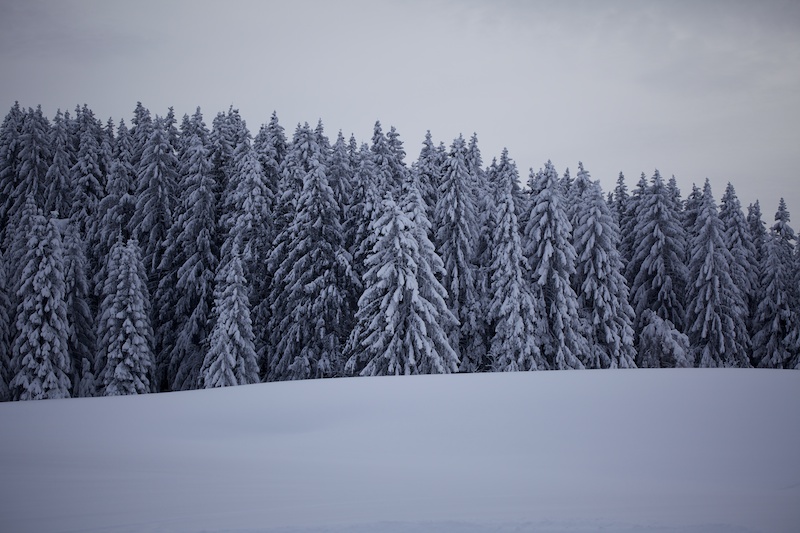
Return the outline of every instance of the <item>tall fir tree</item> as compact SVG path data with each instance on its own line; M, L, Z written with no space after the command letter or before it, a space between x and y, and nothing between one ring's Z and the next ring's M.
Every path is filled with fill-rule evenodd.
M32 218L23 263L21 282L17 291L16 334L12 347L11 368L14 374L10 386L13 398L19 400L65 398L70 397L71 384L70 377L72 371L68 345L69 331L66 302L62 240L53 220L45 218L39 209Z
M626 221L627 205L630 197L627 186L625 182L624 174L620 172L616 182L612 197L612 201L610 205L611 211L615 219L615 221L620 228L624 227Z
M512 162L495 177L496 187L494 205L496 221L493 228L492 245L490 249L489 274L491 290L487 314L491 338L488 356L485 360L470 361L472 367L466 368L462 360L462 371L511 371L547 369L548 365L539 349L538 342L543 335L544 325L542 321L544 310L536 304L542 301L539 286L530 284L531 273L523 251L513 192L513 182L517 179L516 166Z
M533 282L543 298L545 331L540 341L544 356L550 369L584 369L584 362L579 358L588 356L589 349L584 326L578 314L577 297L569 281L575 270L575 250L571 242L572 227L566 215L559 189L558 174L549 160L543 170L531 177L533 195L531 212L525 229L526 241L526 253L531 269Z
M644 313L648 309L654 310L661 319L670 321L679 331L683 331L684 309L684 294L688 273L685 262L686 237L673 200L657 169L649 186L636 204L635 226L631 232L636 247L626 270L628 279L633 281L631 287L631 304L636 314L635 330L641 331L645 323Z
M420 186L422 197L426 205L426 213L430 221L435 219L435 208L438 201L442 170L440 166L440 160L433 142L429 129L426 133L418 159L413 166L412 171L416 173Z
M747 308L741 292L735 284L729 270L734 260L726 244L723 224L719 217L709 181L706 180L697 210L693 235L687 288L686 327L692 350L694 366L705 367L750 367L748 355L749 341L747 337L745 319Z
M172 224L176 200L177 159L169 142L163 119L156 119L151 134L144 147L138 172L139 180L136 199L136 208L131 221L133 235L141 245L143 260L149 280L148 285L153 293L158 283L158 269L164 249L164 241Z
M97 323L98 354L96 359L97 369L98 392L106 396L141 394L151 392L151 377L154 364L153 345L153 333L150 320L150 301L147 286L147 277L138 242L133 238L124 243L120 237L107 258L107 265Z
M271 321L268 326L271 336L272 353L270 358L269 379L278 381L336 376L343 373L342 349L349 333L352 310L348 309L349 277L352 271L349 254L345 251L340 219L340 210L327 178L322 149L315 150L311 147L306 164L310 169L304 178L304 186L297 203L296 215L279 240L286 243L285 251L273 279L280 279L280 283L273 284L270 296L272 307Z
M0 127L0 245L7 246L7 239L11 238L6 231L9 226L9 213L11 205L15 198L14 192L17 185L17 170L18 162L19 142L24 116L24 112L16 101L5 117Z
M648 309L644 312L643 319L644 326L639 336L638 344L637 365L642 368L685 368L693 366L689 337L677 330L672 322L663 319L653 311Z
M65 295L69 333L68 344L72 370L71 379L73 387L71 396L94 395L91 390L86 390L86 382L82 389L81 384L84 380L84 372L93 368L95 349L95 327L93 314L90 306L92 295L89 283L89 274L84 242L79 233L79 229L75 221L69 221L64 232L63 242L65 267Z
M208 388L249 384L259 382L259 371L254 343L247 284L237 246L234 245L229 258L219 264L215 279L214 304L212 315L213 325L208 340L208 349L205 353L200 373L201 387Z
M170 229L166 249L159 269L163 273L155 298L158 320L157 337L164 341L157 356L157 377L168 381L157 385L168 386L174 390L185 390L197 387L200 382L200 370L203 360L214 294L214 280L219 254L216 244L217 218L215 182L212 177L208 153L199 136L193 134L184 151L180 174L181 195L177 218Z
M367 271L364 276L364 292L360 299L356 318L358 322L348 342L349 357L345 369L348 374L381 375L449 373L458 371L458 358L448 341L446 329L457 321L447 307L444 299L446 292L434 275L441 265L431 265L420 252L417 236L423 232L414 229L414 223L387 194L378 216L370 226L376 235L371 255L366 260Z
M52 162L45 177L47 188L44 206L44 212L49 213L56 212L61 217L66 217L70 214L72 203L72 195L71 170L72 166L69 133L67 122L59 109L54 119L49 141L52 152Z
M253 147L257 154L262 167L266 183L270 190L272 199L279 199L279 184L281 180L281 168L287 152L287 142L284 129L280 124L276 113L274 111L268 124L262 126L259 132L254 138ZM270 210L274 213L276 205L271 205Z
M790 214L782 197L775 217L775 221L766 240L762 269L761 284L759 289L760 297L754 320L756 325L753 340L754 357L759 367L772 368L789 368L794 357L794 348L791 344L792 333L797 326L797 311L794 307L794 295L793 250L795 235L790 225Z
M622 264L617 247L619 240L619 230L610 209L604 200L599 184L590 182L588 173L580 162L578 176L572 188L585 187L584 181L589 183L579 200L575 210L574 245L576 253L576 269L573 278L573 286L578 296L578 310L589 326L588 338L590 350L586 366L590 368L635 368L634 332L632 326L635 315L628 301L629 292L626 280L622 273Z
M632 289L635 277L642 265L635 261L635 253L638 242L635 235L638 218L641 214L641 208L648 189L648 181L643 171L635 188L625 204L625 210L624 214L620 214L620 223L621 239L619 249L620 255L625 266L625 274L630 288Z
M12 377L11 370L11 313L11 301L9 297L9 284L7 268L5 257L1 249L0 252L0 402L11 400L11 392L9 387L9 383Z
M463 138L459 136L453 143L447 160L444 167L435 214L436 238L436 248L444 263L445 273L443 284L447 292L446 301L450 310L459 320L459 325L449 332L452 347L459 355L459 359L477 360L482 354L469 353L476 343L473 337L476 333L476 316L478 300L475 288L476 267L474 246L477 239L475 206L469 171L466 162L466 148Z

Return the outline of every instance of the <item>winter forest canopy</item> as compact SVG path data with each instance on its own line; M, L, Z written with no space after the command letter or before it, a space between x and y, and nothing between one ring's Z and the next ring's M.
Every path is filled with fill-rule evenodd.
M604 193L580 161L574 176L547 162L523 183L513 160L505 150L485 166L476 135L438 144L426 134L416 159L409 157L398 132L377 122L369 142L327 136L322 123L298 125L289 139L275 114L253 136L235 108L216 114L209 129L200 110L178 121L171 110L159 117L138 103L129 124L99 121L86 105L49 119L39 110L13 105L0 127L0 400L130 394L335 376L639 367L739 367L800 368L800 252L783 199L772 221L765 224L758 201L744 211L730 183L717 203L708 180L683 197L674 180L643 173L631 189L621 173L613 191Z

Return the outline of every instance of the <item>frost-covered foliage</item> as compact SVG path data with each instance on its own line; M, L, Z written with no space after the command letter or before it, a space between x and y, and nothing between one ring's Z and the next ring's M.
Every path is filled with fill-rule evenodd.
M11 367L10 322L11 318L10 313L10 301L8 291L9 290L5 256L0 249L0 401L7 401L11 399L9 384L11 377Z
M340 220L340 210L328 181L319 145L312 145L308 153L309 160L302 163L310 169L304 178L304 186L298 200L294 219L278 240L285 244L280 262L273 278L281 281L274 284L271 291L272 313L268 327L271 338L269 380L286 380L328 377L342 374L342 349L349 333L352 311L347 306L352 268L349 255L344 248L344 241Z
M106 276L103 287L97 322L97 369L96 373L98 393L108 396L151 393L151 378L154 365L153 343L153 333L150 320L150 301L146 283L147 279L138 243L134 238L124 242L120 237L107 258Z
M172 225L176 200L177 159L169 142L163 120L157 118L150 135L144 147L138 169L138 184L135 210L131 222L133 235L141 245L144 264L149 277L149 286L155 289L158 280L157 274L168 231Z
M419 184L421 194L427 208L427 215L430 221L435 219L435 209L439 196L439 189L441 182L442 169L441 164L442 162L432 140L431 132L427 130L418 159L414 164L412 168L412 172L416 173Z
M79 233L92 246L96 240L96 219L100 201L104 195L105 177L100 166L101 154L101 145L98 139L102 134L101 127L88 107L84 106L76 116L80 138L76 160L71 170L72 182L72 209L70 217L78 227Z
M71 377L73 387L72 396L80 396L83 374L86 370L83 362L87 361L89 365L88 369L90 373L95 352L95 336L93 314L90 305L92 295L89 286L85 245L78 232L78 226L70 221L67 225L63 239L65 270L65 293L69 334L68 345L73 373Z
M52 151L52 162L45 177L45 183L47 187L44 209L45 214L55 212L61 217L66 217L70 214L73 199L71 178L72 154L68 124L63 114L59 110L54 119L49 141Z
M457 322L444 301L446 292L435 276L441 265L430 265L421 254L413 222L391 198L387 197L383 202L380 216L370 226L377 236L371 254L366 261L367 271L363 278L364 288L356 315L358 322L348 342L349 359L346 365L346 373L366 375L448 373L458 371L458 358L448 341L445 329Z
M590 352L585 333L586 328L578 314L577 297L570 283L570 276L574 275L576 254L571 241L572 228L564 208L559 186L558 176L552 163L548 160L543 171L531 176L532 192L532 207L525 232L527 245L526 254L531 268L534 291L542 295L544 306L545 331L539 342L549 369L584 369L584 361Z
M181 163L180 178L181 197L177 217L170 230L167 246L160 267L162 278L155 296L160 327L170 329L159 333L159 339L169 339L175 342L164 342L158 355L159 368L167 368L166 381L173 390L184 390L196 387L203 358L214 291L214 278L218 262L215 182L212 177L206 149L200 137L193 134L187 143Z
M439 190L439 197L435 212L436 248L444 264L445 272L443 283L448 295L446 301L450 310L458 319L461 324L450 332L451 345L457 352L462 360L466 358L474 361L481 354L470 354L468 349L475 344L472 338L476 331L478 297L475 287L476 270L474 245L477 239L477 228L472 181L466 159L467 152L463 138L459 137L453 143L444 166L442 180Z
M618 213L621 238L619 249L620 255L626 268L625 273L628 284L632 289L635 277L641 266L638 262L634 263L634 255L638 242L636 239L636 227L641 207L648 189L648 181L643 171L636 187L633 192L627 199L624 204L624 212ZM620 189L619 182L616 190Z
M62 240L54 221L45 217L38 211L32 217L21 276L21 282L17 292L16 333L12 347L11 369L14 375L9 386L14 399L27 400L70 397L72 368L69 351L69 325L67 319L66 292Z
M793 258L795 233L789 224L790 214L782 197L774 221L766 241L763 262L760 290L760 298L754 319L756 326L753 339L754 357L759 367L776 368L789 368L795 356L796 347L792 345L791 339L795 330L798 326L798 313L794 299L797 289L793 284L795 277L793 266Z
M578 297L578 309L588 326L589 352L585 365L590 368L629 368L635 366L634 332L632 327L634 312L628 302L628 287L622 272L622 265L617 248L619 240L619 230L603 197L599 184L590 182L588 175L580 162L578 176L573 185L573 190L583 188L583 193L576 197L575 222L573 240L577 257L573 285Z
M627 278L631 282L631 304L636 314L635 330L640 331L644 326L644 312L648 309L655 311L661 319L668 320L682 331L684 316L684 293L688 274L685 261L686 241L685 232L676 209L674 198L656 170L650 185L637 202L630 201L635 205L635 227L631 230L636 247L627 266Z
M487 320L493 332L490 342L489 359L472 361L472 367L465 369L462 360L462 370L471 371L493 370L498 371L537 370L549 368L539 349L538 342L544 328L542 317L544 311L538 304L541 300L541 293L537 291L535 296L536 285L531 285L529 267L523 252L513 193L513 181L517 179L516 166L507 160L507 153L504 149L505 162L501 167L495 180L496 188L494 203L496 222L493 228L491 259L489 263L489 273L491 285L491 298L489 303Z
M750 367L748 355L749 343L745 321L746 305L743 295L731 277L731 266L735 262L726 244L723 223L719 218L712 194L710 183L706 180L697 210L691 246L692 251L689 268L689 282L687 288L687 306L686 325L692 348L694 365L701 367Z
M200 386L207 388L230 386L254 383L259 382L259 372L249 307L247 283L243 273L242 262L235 244L230 258L218 267L214 292L213 325L208 340L208 349L205 355L200 372Z
M395 128L391 126L389 134L383 135L381 123L376 121L373 132L372 143L370 148L377 172L379 188L397 193L399 193L406 179L407 169L404 162L405 153Z
M645 310L643 318L644 327L639 337L637 365L642 368L684 368L692 366L689 340L687 336L676 329L670 321L662 319L653 310Z

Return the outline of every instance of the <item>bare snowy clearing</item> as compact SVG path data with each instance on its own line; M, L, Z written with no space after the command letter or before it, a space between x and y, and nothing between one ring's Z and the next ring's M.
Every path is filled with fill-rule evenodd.
M516 531L546 532L635 531L686 533L795 532L800 528L800 423L800 373L786 370L657 370L558 372L342 379L262 384L224 389L127 397L0 403L2 487L0 491L0 532L150 532L389 533Z

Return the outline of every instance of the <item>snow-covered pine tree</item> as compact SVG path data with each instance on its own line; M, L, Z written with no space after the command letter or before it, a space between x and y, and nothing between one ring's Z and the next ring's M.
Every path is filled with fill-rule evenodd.
M525 232L526 254L531 270L533 283L537 285L543 299L545 331L540 340L541 349L550 369L581 369L585 366L581 358L588 356L589 348L582 322L578 314L577 297L569 281L575 270L575 250L571 242L572 227L566 215L559 189L558 174L549 160L542 172L531 173L532 207Z
M462 371L510 371L547 369L548 365L541 353L538 344L545 326L542 321L544 309L537 305L542 302L539 292L536 299L532 290L538 290L539 286L530 284L529 266L523 252L513 193L513 183L518 177L515 165L510 160L494 179L496 186L494 204L496 222L493 227L492 246L489 250L490 260L488 264L491 287L491 293L487 315L491 337L488 358L471 362L472 368L465 368L462 360Z
M320 149L316 134L306 122L302 126L298 124L293 135L292 141L282 162L281 175L278 187L280 197L276 198L276 209L274 213L275 235L279 238L295 216L297 201L303 188L305 176L311 171L310 161L312 153L319 153ZM276 247L280 243L274 243Z
M270 295L272 311L269 327L272 350L269 368L269 379L275 381L330 377L341 375L343 367L342 348L351 330L350 318L354 312L347 307L350 294L351 259L344 248L344 241L340 221L340 210L328 182L322 151L312 149L305 164L310 169L304 178L304 186L297 203L296 214L292 222L284 231L287 235L278 240L286 243L285 254L274 276L281 283L274 283Z
M80 237L87 243L87 253L91 265L100 258L93 257L94 246L97 240L96 231L98 206L104 195L104 186L105 180L100 167L100 145L97 138L102 134L102 130L88 107L84 106L77 118L78 124L79 143L75 162L71 170L72 194L72 209L69 215L78 229Z
M35 111L31 108L24 114L18 141L18 151L16 165L17 175L15 181L16 185L9 200L8 223L13 228L19 224L22 210L28 197L32 197L37 208L43 208L45 196L47 189L46 176L52 161L49 139L50 129L49 121L43 115L40 106Z
M146 274L138 243L133 238L124 243L120 237L107 258L106 277L104 281L97 323L98 354L96 359L98 392L107 396L147 393L151 391L150 379L154 364L153 347L153 335L150 319L150 305Z
M65 292L68 332L68 351L70 355L72 371L71 378L73 388L71 393L74 398L80 395L84 369L83 360L89 361L89 372L95 353L95 326L90 304L92 296L89 285L87 272L88 268L84 242L79 233L78 227L75 221L69 220L64 231L63 241L65 268Z
M693 183L691 192L684 202L682 215L681 215L683 227L686 234L686 254L687 260L691 257L692 249L692 242L694 238L694 232L696 228L696 220L702 205L702 191L697 185Z
M376 236L371 254L366 261L367 271L364 276L364 292L360 299L356 318L358 322L348 342L349 359L345 369L348 374L374 375L451 373L458 371L458 358L448 341L446 329L457 322L444 301L446 293L434 274L442 265L430 265L421 254L417 237L424 232L415 228L411 220L387 193L380 211L380 217L373 221L371 227Z
M429 220L434 220L435 214L435 207L438 201L439 192L439 188L441 181L441 173L440 160L437 152L432 140L430 130L427 130L418 159L414 164L411 171L416 173L419 184L422 197L426 205L426 213Z
M691 345L693 366L704 367L750 367L748 355L749 341L747 337L745 319L747 308L743 297L730 274L730 267L734 260L725 242L725 234L712 194L710 183L707 178L697 208L693 233L687 290L686 329Z
M250 314L249 292L237 246L233 245L230 256L219 264L215 280L213 316L213 326L208 338L208 346L200 371L201 387L208 388L249 384L259 382L259 371Z
M613 192L611 206L611 211L619 228L624 227L626 221L627 205L630 197L627 186L625 182L624 174L620 172ZM621 259L625 260L622 257L622 253L620 251Z
M379 176L378 182L381 189L387 189L397 194L402 188L407 170L403 161L405 154L397 133L393 126L387 135L383 134L380 121L376 121L373 132L371 149L373 160Z
M132 226L131 222L136 208L136 183L137 179L131 162L132 158L133 141L123 120L118 129L116 148L106 183L106 194L99 202L97 215L98 221L96 236L96 256L101 259L93 278L94 291L99 296L102 290L102 281L105 277L105 260L114 244L121 235L125 241L132 235Z
M775 221L766 240L762 267L761 284L759 290L760 297L754 320L756 325L753 343L754 357L759 367L772 368L789 368L795 355L789 339L797 325L797 311L793 306L794 302L793 243L796 235L789 224L790 214L782 197L775 217Z
M333 192L335 200L340 210L340 221L345 220L350 201L353 195L353 177L354 171L350 165L350 157L348 151L348 146L340 129L335 142L331 149L327 171L329 184Z
M759 268L756 257L756 252L744 213L734 188L729 182L721 202L719 217L722 222L725 233L725 242L734 262L730 264L731 276L742 296L745 307L744 312L744 317L747 328L743 331L736 331L745 338L748 351L752 354L750 339L751 315L757 304L757 288L759 284Z
M576 177L571 183L567 190L568 192L565 198L566 206L566 213L574 230L577 224L578 213L583 205L585 197L593 187L590 174L584 168L582 162L579 162Z
M760 268L765 255L765 247L768 234L765 223L763 220L759 202L757 199L756 202L748 206L747 222L751 240L755 249L755 259Z
M68 348L69 329L65 296L64 266L62 240L54 221L45 218L38 209L32 217L17 295L16 332L12 347L11 369L14 374L10 384L13 399L24 400L70 397L70 387L71 364ZM34 200L30 199L26 202L31 205Z
M635 227L631 233L636 246L631 260L627 266L627 279L634 279L631 288L631 304L636 314L635 331L641 331L645 323L644 312L648 309L654 310L659 317L670 322L681 332L685 313L683 302L688 273L685 262L686 238L673 200L657 169L649 186L638 202L628 202L635 205Z
M353 181L354 186L348 216L344 221L344 228L345 248L351 256L353 269L359 285L356 289L357 296L351 308L357 307L357 301L363 289L360 285L360 281L366 271L365 261L371 252L376 235L371 232L370 225L372 220L378 217L377 213L380 209L381 201L378 185L378 173L367 144L361 144L359 162L355 170Z
M0 128L0 245L7 243L10 238L6 231L9 226L9 212L15 197L14 193L17 183L17 157L19 150L19 139L25 114L16 101L5 117Z
M459 319L459 325L449 331L450 343L459 356L460 360L468 359L475 362L482 354L469 354L469 349L475 342L478 297L475 287L475 276L476 272L474 246L477 239L477 227L473 192L471 188L472 179L466 164L466 148L463 137L459 136L453 143L444 167L435 214L436 238L436 249L442 259L445 269L445 275L442 281L447 293L446 301L449 309Z
M0 249L0 402L11 400L11 395L9 387L9 383L12 377L11 372L11 323L10 325L11 317L9 311L11 311L11 305L9 297L9 287L5 256Z
M144 148L138 172L139 180L136 199L136 208L131 221L134 236L140 244L145 268L148 275L148 285L153 293L158 284L158 269L164 249L165 239L173 221L173 214L176 202L176 188L177 160L168 139L163 120L158 117L154 122L152 132Z
M690 344L688 337L676 329L670 321L662 319L653 311L648 309L644 312L643 319L644 326L639 336L637 365L641 368L686 368L692 366Z
M155 298L158 319L157 338L162 341L157 356L157 377L166 379L166 383L155 383L176 390L185 390L198 387L214 295L213 283L218 262L215 182L212 177L208 153L200 137L193 134L184 151L180 171L181 197L176 220L170 230L165 252L159 267L162 275Z
M54 119L49 141L52 152L52 163L48 169L45 179L47 185L46 198L44 204L44 212L49 213L56 212L61 217L67 217L72 209L71 158L71 152L69 134L67 123L63 115L59 109Z
M635 253L638 242L635 234L638 221L641 214L640 210L648 189L648 182L644 172L642 172L636 188L629 197L625 205L625 213L620 215L620 222L621 240L618 248L620 253L621 258L626 269L625 273L628 285L632 289L635 277L641 267L641 263L635 262ZM631 289L631 299L633 296L633 292ZM631 304L635 307L632 300Z
M635 315L628 301L628 287L622 272L622 264L617 247L619 240L619 230L611 212L603 197L599 184L590 182L588 173L579 162L579 172L572 189L588 186L580 197L574 211L575 221L573 239L576 255L576 269L573 278L573 287L578 296L578 308L589 327L588 337L590 350L586 363L587 368L635 368L634 332L632 326Z
M284 129L280 124L276 113L273 111L269 124L263 125L253 141L253 148L257 153L265 177L265 181L271 192L271 197L275 199L279 198L279 184L281 180L281 167L287 152L287 144ZM275 212L275 205L270 205L271 212Z
M145 147L153 131L154 127L153 121L149 110L143 106L141 102L137 102L133 115L130 133L133 141L131 155L131 163L134 169L139 169L141 165L141 161Z

